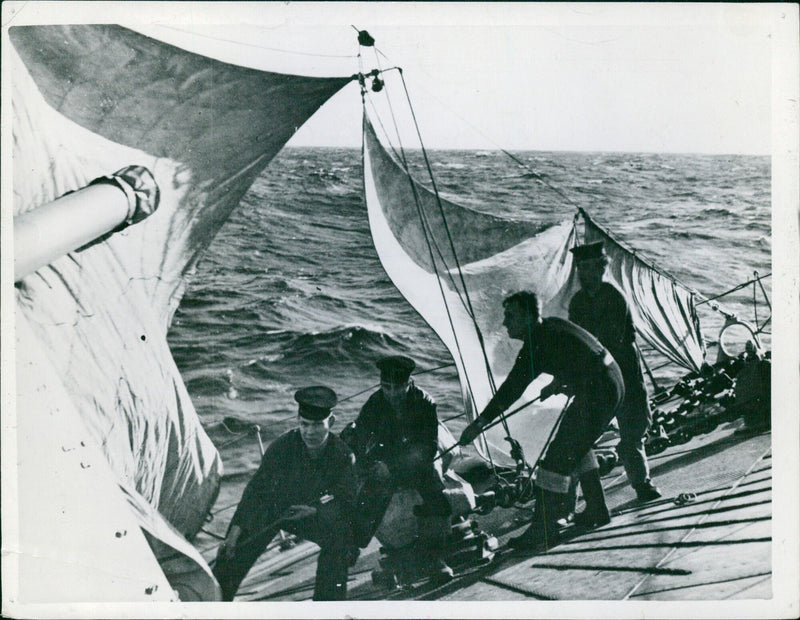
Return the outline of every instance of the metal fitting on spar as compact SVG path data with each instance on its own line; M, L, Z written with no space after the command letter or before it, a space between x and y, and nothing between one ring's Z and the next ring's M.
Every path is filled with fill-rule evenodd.
M23 278L68 253L103 239L108 235L143 220L156 210L159 204L160 192L152 172L144 166L132 165L119 170L113 174L97 178L82 188L69 192L49 203L40 206L14 217L14 281L18 282Z

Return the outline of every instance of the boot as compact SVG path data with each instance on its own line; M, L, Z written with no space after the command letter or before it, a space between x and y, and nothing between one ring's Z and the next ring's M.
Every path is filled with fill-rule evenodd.
M421 557L425 566L429 579L435 583L443 583L453 579L454 573L445 561L447 543L450 531L450 517L441 515L426 515L417 515L417 521L419 536L418 543Z
M574 521L575 512L577 500L577 491L578 479L576 475L572 476L568 490L562 501L562 507L558 521L559 525L562 527L567 526Z
M580 483L584 499L586 503L586 507L583 512L575 514L574 519L575 524L582 527L593 528L605 525L610 522L610 516L606 505L603 488L600 478L599 470L593 469L580 475Z
M314 590L312 600L317 601L337 601L346 600L348 583L348 565L352 559L352 548L348 546L322 547L318 557Z
M633 485L633 487L636 492L638 501L647 502L661 498L661 492L649 479L644 482L639 484Z
M509 540L508 544L516 550L533 550L542 548L546 550L557 544L559 537L559 528L556 520L561 516L565 499L564 495L536 487L537 497L531 525L520 535Z

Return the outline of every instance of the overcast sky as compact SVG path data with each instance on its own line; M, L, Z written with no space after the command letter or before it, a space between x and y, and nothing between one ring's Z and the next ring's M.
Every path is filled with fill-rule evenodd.
M656 23L637 25L491 25L399 27L379 25L368 29L393 64L402 65L424 138L429 146L456 147L490 147L494 144L509 149L738 153L768 153L770 149L771 95L770 46L766 28L735 28L721 20L713 24L664 26ZM294 144L358 144L359 105L355 86L337 95L295 138Z
M349 75L358 71L355 25L373 34L383 67L401 65L427 147L767 154L771 150L772 36L779 15L780 5L619 4L475 3L367 3L244 3L202 4L178 2L157 6L137 2L135 12L124 3L88 3L89 8L63 11L73 21L91 21L101 5L103 21L117 21L196 51L252 66L319 75ZM292 139L294 145L360 145L361 100L354 82L329 101ZM53 17L53 11L24 5L18 18ZM374 51L364 55L366 69L374 68Z

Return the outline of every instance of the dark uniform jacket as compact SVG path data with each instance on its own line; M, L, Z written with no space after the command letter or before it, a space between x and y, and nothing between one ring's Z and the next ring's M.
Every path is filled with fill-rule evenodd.
M432 462L436 454L438 443L438 421L435 403L430 396L412 383L407 394L404 408L399 418L395 414L394 410L380 390L372 394L362 408L356 420L352 433L353 440L351 445L358 459L359 465L364 465L377 460L382 460L390 467L402 460L404 453L412 448L421 460Z
M613 284L603 281L594 296L590 296L585 290L578 291L571 300L569 306L569 319L595 336L610 352L619 366L627 385L631 379L635 378L641 381L641 370L638 353L634 345L635 331L630 310L624 296Z
M240 526L245 532L254 533L269 525L289 506L303 504L317 508L321 519L325 514L329 519L348 520L354 512L357 483L353 454L345 443L331 432L319 458L312 459L301 437L299 429L294 429L280 436L267 448L259 468L246 487L230 525Z
M535 334L532 342L526 339L508 376L484 410L480 417L488 423L514 403L523 393L528 385L541 373L551 374L574 394L585 396L590 399L601 393L607 394L608 399L619 403L624 395L624 386L619 368L605 347L587 331L571 322L555 317L546 317Z

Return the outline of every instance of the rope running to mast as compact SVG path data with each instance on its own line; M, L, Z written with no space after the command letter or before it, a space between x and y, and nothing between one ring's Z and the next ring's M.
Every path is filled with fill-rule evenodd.
M413 185L414 181L401 144L399 152L389 138L389 134L374 104L370 99L370 103L376 119L387 141L392 152L402 165ZM468 305L465 301L460 289L451 272L446 269L445 274L447 278L452 285L454 293L457 295L465 311L474 319ZM436 254L444 265L447 266L447 261L435 237L430 237L431 245L436 250ZM426 213L423 210L420 217L424 223L428 230L432 230L428 222ZM399 137L399 132L395 122L395 134L398 143L402 143ZM416 186L412 185L412 191L415 195L415 200L419 200L416 194ZM387 96L387 101L391 111L392 106L390 101ZM366 75L372 75L372 73L378 73L377 69L376 71ZM392 68L401 71L397 66ZM383 72L390 70L386 69L380 72ZM393 112L392 115L394 121Z
M465 308L473 323L483 358L492 393L496 393L496 387L486 351L484 338L477 321L457 254L438 191L430 162L423 142L402 70L398 69L411 113L434 194L456 267L466 301ZM447 263L433 237L432 229L423 208L413 179L410 172L391 101L387 95L387 100L400 147L401 159L410 182L416 208L421 221L427 247L448 318L462 365L466 369L453 320L446 298L438 269L435 268L436 263L433 253L434 245L446 269ZM465 372L465 378L472 402L473 408L478 411L468 377ZM507 436L512 437L504 415L501 419ZM461 300L461 294L453 281L455 292ZM376 62L381 73L380 62L376 55ZM362 99L364 86L362 82ZM450 277L452 282L452 274L448 274Z
M422 224L422 228L431 263L434 267L434 271L450 325L455 341L462 367L466 367L458 340L457 334L446 298L440 275L435 267L436 263L433 253L433 247L437 247L437 252L444 263L444 258L434 240L429 235L431 229L421 204L415 183L410 173L408 164L402 144L391 100L387 96L387 101L394 126L395 132L400 149L399 158L402 162L410 183L415 205ZM469 382L470 378L466 377L473 408L477 408L473 395L473 391ZM362 81L362 102L366 91L364 83Z
M430 228L424 213L421 208L415 185L411 176L396 121L391 101L387 95L387 102L389 106L397 140L400 145L400 153L394 148L390 139L389 143L396 157L403 162L404 168L409 179L416 206L421 222L432 265L436 266L432 251L432 247L435 247L438 255L444 264L445 260L435 239L431 240L427 234ZM361 87L362 107L366 105L366 88L365 77L371 76L375 78L386 70L381 69L376 50L376 62L380 67L372 72L364 73L361 63L361 55L359 47L359 66L360 72L357 76ZM458 339L446 301L438 270L435 272L442 297L448 314L448 318L457 346L462 366L466 367L458 343ZM359 45L364 46L374 47L374 39L365 31L360 31L356 29L359 33ZM388 137L388 133L371 99L370 104L375 112L376 117L384 133ZM467 376L467 385L473 409L477 409L472 390ZM383 89L383 83L376 89L373 81L373 89L377 92ZM458 289L450 274L450 279L454 288L458 293ZM400 69L396 67L392 69Z
M454 259L466 300L469 314L472 319L480 345L492 391L496 393L496 387L490 365L486 354L484 338L477 322L469 294L448 224L433 173L416 119L416 117L405 80L401 71L400 75L416 131L422 148L422 152L431 181L437 205L439 209L450 247ZM504 423L507 433L509 428Z
M431 165L421 135L414 110L402 70L398 70L419 141L436 202L460 280L464 296L462 303L466 300L465 308L472 321L478 339L491 389L493 394L496 392L496 385L486 351L484 338L477 321L449 227ZM397 128L394 112L390 101L387 97L401 150L402 161L410 181L417 209L425 231L429 252L435 269L435 264L427 231L431 229L420 203L418 193L409 169ZM438 270L435 270L442 296L460 356L461 352L457 337L439 276ZM504 415L500 418L506 434L512 437ZM439 250L443 264L447 267L446 261ZM453 282L456 292L461 300L461 295ZM469 377L465 378L469 387ZM376 61L380 67L380 63L376 56ZM473 405L477 411L477 407L473 400Z

